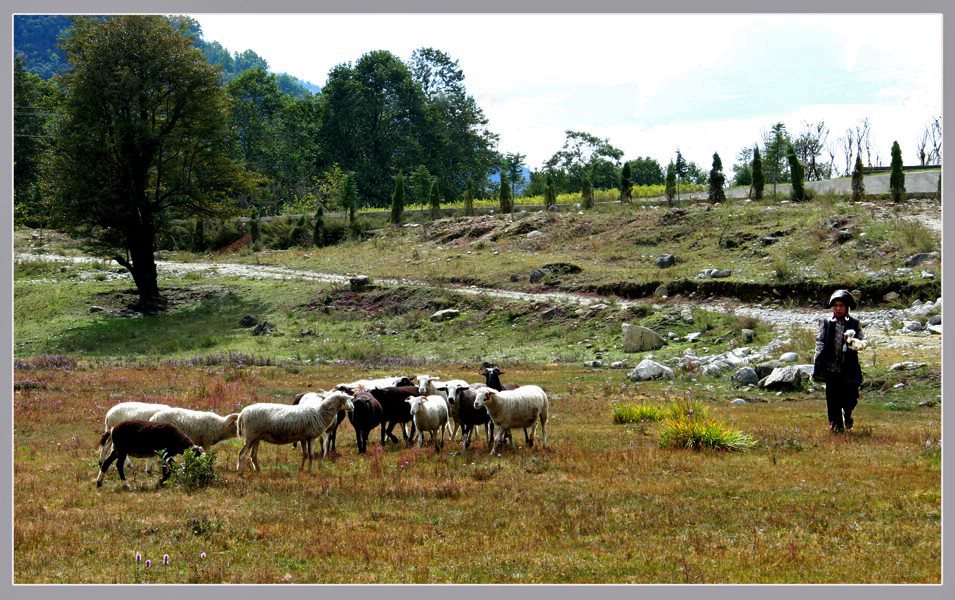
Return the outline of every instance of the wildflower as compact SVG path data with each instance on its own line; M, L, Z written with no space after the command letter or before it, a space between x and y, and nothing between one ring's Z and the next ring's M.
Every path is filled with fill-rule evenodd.
M205 559L207 555L204 551L199 554L200 559Z
M137 552L135 555L135 562L139 563L140 562L142 561L142 557L141 553Z
M152 562L151 559L147 559L145 562L145 566L147 569L151 567Z
M168 554L164 554L162 560L164 565L168 565L170 562L170 558Z

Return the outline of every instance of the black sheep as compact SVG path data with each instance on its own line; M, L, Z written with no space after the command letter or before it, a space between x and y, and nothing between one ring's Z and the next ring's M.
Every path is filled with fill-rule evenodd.
M486 427L488 445L490 445L493 433L493 423L490 419L490 415L485 407L475 408L474 404L476 393L474 389L469 387L456 388L454 397L449 396L448 401L449 405L458 404L457 413L457 421L462 425L462 447L466 449L470 446L472 430L477 425L482 425Z
M117 469L124 484L128 487L125 476L124 467L127 457L153 458L158 452L162 452L162 476L157 487L161 487L171 474L169 464L174 456L179 455L191 448L198 454L203 454L202 448L194 444L190 438L173 425L166 423L137 420L126 420L117 424L108 432L104 433L101 439L101 445L111 441L112 451L102 463L95 486L100 487L108 468L113 461L117 460Z
M382 425L383 413L382 407L378 400L369 392L362 391L355 394L353 401L354 409L348 413L348 418L356 433L356 440L359 453L365 453L370 432L373 428Z
M410 445L415 432L409 405L405 400L410 397L419 395L417 386L399 386L368 390L380 404L382 408L382 419L381 442L383 446L386 434L395 444L399 440L390 432L397 423L402 423L402 431L406 444ZM404 424L411 422L411 435L406 431Z

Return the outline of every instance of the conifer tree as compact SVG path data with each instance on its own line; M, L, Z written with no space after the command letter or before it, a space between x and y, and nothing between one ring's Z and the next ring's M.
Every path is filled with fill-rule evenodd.
M546 176L545 198L544 203L547 208L557 204L557 197L556 188L550 173L549 172Z
M794 147L790 144L787 148L787 158L790 168L791 190L791 199L795 202L802 202L805 200L804 179L804 170L795 154Z
M438 184L438 179L434 177L429 195L430 209L430 216L432 220L440 219L440 194Z
M313 232L313 244L320 247L324 245L325 230L324 225L324 209L322 204L320 201L315 214L315 222Z
M257 208L253 208L250 224L250 234L251 242L254 248L259 241L260 233L260 216Z
M583 179L581 193L581 204L583 209L588 210L594 208L594 194L590 176L589 174L585 174Z
M630 203L632 198L632 190L631 169L629 161L625 161L621 171L620 194L620 201Z
M474 208L473 204L475 193L473 178L468 177L467 181L467 185L464 197L464 216L474 216Z
M753 199L760 200L763 198L763 194L765 182L761 159L758 146L754 147L752 167L752 177Z
M203 252L206 248L206 244L204 228L204 220L201 218L197 218L194 230L193 239L193 252Z
M905 193L905 178L903 170L903 164L900 147L897 141L894 140L891 152L890 196L894 202L900 202L904 199Z
M499 199L499 205L501 213L511 213L513 210L513 204L510 187L506 177L502 177L500 182Z
M665 183L666 195L669 208L674 206L674 198L676 194L676 171L674 163L672 161L668 165Z
M711 203L722 203L725 199L725 193L724 189L725 179L721 160L718 153L714 153L712 167L709 177L709 185L708 198Z
M852 202L862 202L865 192L863 170L863 166L861 158L861 152L857 156L857 157L852 175Z
M395 186L392 198L392 202L390 218L391 225L400 225L402 220L405 196L404 185L404 177L400 171L395 177Z
M347 213L348 217L348 226L353 229L355 225L355 215L358 205L358 197L357 186L355 181L354 174L348 174L343 182L340 197L340 204Z

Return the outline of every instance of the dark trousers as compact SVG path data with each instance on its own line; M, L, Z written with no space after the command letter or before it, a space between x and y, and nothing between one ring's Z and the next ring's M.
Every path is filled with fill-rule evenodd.
M826 385L826 395L828 418L831 427L837 430L843 429L846 423L851 417L852 413L858 402L859 386L847 382L841 378L827 378Z

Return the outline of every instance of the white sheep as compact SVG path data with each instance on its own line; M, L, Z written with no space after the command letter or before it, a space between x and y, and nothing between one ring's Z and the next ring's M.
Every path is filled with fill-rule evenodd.
M303 470L307 458L310 472L312 463L311 440L323 436L328 428L334 424L339 410L353 410L352 396L344 392L335 391L328 394L323 402L316 406L308 403L296 405L265 403L258 403L245 407L239 414L237 422L237 433L245 442L238 456L237 471L241 474L244 469L246 459L250 461L254 470L260 470L257 458L259 442L264 441L274 444L289 444L297 441L301 444L303 455L299 471ZM324 450L327 454L327 438Z
M451 397L450 388L466 387L471 384L461 379L446 380L442 381L440 378L429 375L417 375L415 378L418 388L419 395L438 395L442 397L447 401ZM450 438L453 442L457 430L460 425L457 421L450 418L447 426ZM449 409L449 417L451 417L451 412Z
M168 423L174 425L187 436L197 445L208 451L214 444L237 436L236 425L238 413L233 413L226 416L221 416L214 412L208 411L200 411L175 407L158 411L148 419L152 422Z
M388 387L395 387L413 384L408 377L402 376L391 376L389 377L362 379L347 383L341 383L336 385L334 389L346 392L353 395L359 391L368 391Z
M410 406L410 410L418 439L418 447L422 447L425 431L429 432L432 441L440 451L443 445L444 437L444 430L448 422L448 408L447 401L439 395L429 395L427 396L413 396L406 399ZM436 434L441 439L436 442Z
M531 428L527 440L529 446L533 446L536 424L539 419L541 429L542 447L546 447L546 423L548 416L548 398L543 389L535 385L525 385L512 390L497 391L487 387L482 388L477 391L474 403L475 408L486 407L495 427L494 442L491 449L492 454L496 452L506 430L513 428Z
M152 415L161 410L170 408L170 406L162 403L151 403L135 401L117 403L107 411L104 421L104 433L108 432L116 425L123 421L130 420L149 420ZM103 438L107 441L100 444L98 464L102 465L107 456L111 453L113 446L110 438ZM150 472L151 460L147 458L145 471ZM127 464L131 464L127 457Z

